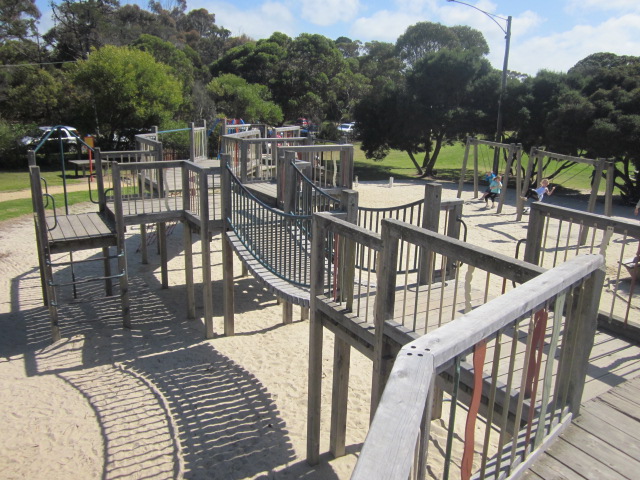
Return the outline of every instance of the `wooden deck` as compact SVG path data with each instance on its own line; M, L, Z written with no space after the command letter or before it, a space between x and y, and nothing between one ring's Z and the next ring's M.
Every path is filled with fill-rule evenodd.
M56 217L56 224L54 229L47 231L49 246L52 253L57 253L116 245L116 239L115 226L107 223L102 215L96 212L73 215L60 215ZM53 219L51 216L48 221L49 227L53 226Z
M540 458L532 466L524 476L525 479L596 479L601 480L636 479L640 477L640 376L623 383L600 396L583 403L581 414Z

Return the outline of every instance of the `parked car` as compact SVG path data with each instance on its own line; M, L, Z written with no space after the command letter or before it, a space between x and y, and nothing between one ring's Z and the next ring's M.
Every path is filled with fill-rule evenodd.
M338 128L339 132L348 136L352 135L354 132L355 123L351 122L352 123L343 123L338 126Z
M61 139L64 147L63 148L67 151L77 151L80 142L78 140L79 134L76 128L69 126L60 126L57 128L50 126L42 126L37 128L39 128L40 132L39 136L25 137L22 139L22 143L30 148L36 148L45 137L49 134L49 135L45 143L47 147L52 149L58 147Z

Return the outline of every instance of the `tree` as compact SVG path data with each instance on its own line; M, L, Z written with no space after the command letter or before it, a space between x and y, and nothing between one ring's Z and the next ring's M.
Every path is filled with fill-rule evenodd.
M263 85L250 84L240 77L232 74L225 74L212 80L206 88L216 103L218 111L229 118L243 118L252 122L265 123L273 125L282 123L283 118L282 111L277 105L269 100L269 90Z
M87 60L79 62L74 73L74 80L85 94L82 116L86 123L84 126L87 131L95 131L103 141L109 144L125 130L149 128L154 125L162 125L165 120L171 119L183 102L181 82L173 75L170 67L156 61L150 53L126 47L106 46L100 49L92 51Z
M44 35L45 40L55 47L59 60L74 60L86 58L92 48L99 48L106 44L105 32L109 30L113 24L112 19L116 10L119 6L118 0L87 0L79 1L63 0L58 4L52 3L52 10L56 25Z
M70 94L68 82L60 70L54 69L50 71L32 66L25 66L18 70L13 80L13 86L9 89L6 100L3 104L4 109L11 111L13 119L28 123L51 124L58 124L63 122L65 115L65 102L69 100Z
M38 32L35 23L40 16L40 12L35 3L35 0L0 0L0 46L10 40L23 39L33 36Z
M220 57L224 51L225 43L230 36L230 31L215 24L215 14L210 14L205 8L193 10L182 17L178 23L178 28L185 33L186 43L199 54L202 64L209 65Z
M487 112L492 112L494 100L498 95L499 75L482 56L484 42L480 42L474 47L468 39L479 38L465 29L444 27L428 23L422 23L408 29L406 35L398 39L397 50L409 66L404 74L404 81L387 86L367 97L356 107L356 124L362 140L362 148L368 158L380 158L391 148L404 150L409 156L419 174L423 176L435 175L434 168L442 146L472 133L492 131L494 124ZM465 41L461 42L456 35L461 31L465 33ZM416 155L424 153L421 166L417 161ZM379 124L382 117L387 128ZM431 34L435 37L429 40Z
M133 47L152 54L155 60L170 67L175 77L179 78L184 87L185 93L190 92L194 82L194 66L185 53L177 48L171 43L151 35L143 34L131 45Z
M441 24L429 22L420 22L409 27L396 41L396 50L399 57L410 67L414 65L422 58L428 54L435 53L443 49L455 50L472 51L479 56L489 54L489 48L482 34L478 31L465 26L448 27Z

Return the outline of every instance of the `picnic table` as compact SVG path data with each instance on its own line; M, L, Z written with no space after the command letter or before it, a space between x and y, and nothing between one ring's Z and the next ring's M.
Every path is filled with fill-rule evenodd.
M68 164L75 169L75 176L78 177L80 168L82 171L82 176L85 176L91 162L91 164L93 169L95 169L95 159L89 160L91 159L80 159L76 160L68 160ZM109 164L109 160L103 160L101 161L103 168Z

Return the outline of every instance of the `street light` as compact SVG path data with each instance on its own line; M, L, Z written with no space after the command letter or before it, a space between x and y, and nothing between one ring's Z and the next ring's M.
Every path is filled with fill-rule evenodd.
M509 52L511 35L511 28L512 16L506 18L495 15L485 11L471 4L456 0L446 0L449 2L457 3L468 6L482 13L491 19L505 34L505 50L500 89L498 105L497 123L495 141L502 144L503 126L503 122L502 105L506 87ZM499 166L499 151L496 147L494 155L493 172L497 174ZM506 21L506 29L496 20Z

